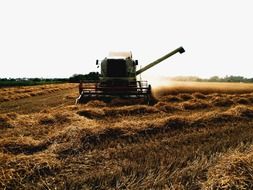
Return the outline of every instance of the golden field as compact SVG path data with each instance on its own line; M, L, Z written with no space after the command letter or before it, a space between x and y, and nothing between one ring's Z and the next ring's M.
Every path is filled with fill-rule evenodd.
M0 89L0 161L0 189L253 189L253 84L209 83L188 83L176 83L153 89L157 102L152 106L141 104L132 104L131 100L114 99L110 104L95 100L82 105L75 105L75 99L78 95L77 85L72 84L58 85L32 87Z
M67 83L63 84L51 84L32 86L16 87L4 88L0 88L0 102L2 102L14 100L31 97L34 96L42 95L52 93L60 90L69 89L73 89L75 86L73 84L69 83L70 84Z

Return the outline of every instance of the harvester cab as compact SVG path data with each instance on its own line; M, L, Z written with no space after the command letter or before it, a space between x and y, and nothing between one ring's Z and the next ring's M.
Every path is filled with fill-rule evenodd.
M130 52L110 52L108 57L107 57L101 61L100 68L101 68L100 85L109 87L118 87L127 86L131 84L135 84L136 82L136 66L138 63L138 61L132 59L132 53ZM96 62L99 63L99 61Z
M181 53L185 52L184 47L179 47L173 51L154 61L149 64L141 69L137 70L138 60L133 60L131 52L113 52L109 53L109 56L100 61L97 60L96 63L101 69L100 73L100 77L98 81L83 81L79 86L79 90L80 94L76 101L78 103L84 103L92 99L96 99L109 100L114 97L129 98L143 98L149 103L152 97L151 85L149 85L147 81L143 81L137 80L137 76L150 68L177 53Z

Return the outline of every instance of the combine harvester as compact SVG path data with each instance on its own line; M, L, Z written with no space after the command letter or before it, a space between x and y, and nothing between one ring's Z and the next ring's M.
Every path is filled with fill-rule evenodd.
M79 90L80 96L77 98L76 103L85 103L91 100L97 99L105 101L110 101L113 97L128 98L144 98L147 103L151 102L153 95L152 97L151 85L146 81L137 80L137 76L159 63L168 58L179 52L181 54L185 52L184 47L180 47L156 60L144 67L136 71L136 67L138 64L138 60L133 60L131 52L118 52L110 53L108 58L107 57L101 61L96 60L96 65L100 66L101 70L100 76L98 81L82 81L79 86Z

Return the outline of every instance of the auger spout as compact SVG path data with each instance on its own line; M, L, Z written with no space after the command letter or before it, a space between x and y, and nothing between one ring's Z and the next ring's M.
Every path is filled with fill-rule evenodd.
M136 70L136 75L138 75L149 69L154 66L161 62L177 53L180 53L181 54L185 52L184 48L182 47L180 47L176 49L160 58L156 60L144 67L137 71Z

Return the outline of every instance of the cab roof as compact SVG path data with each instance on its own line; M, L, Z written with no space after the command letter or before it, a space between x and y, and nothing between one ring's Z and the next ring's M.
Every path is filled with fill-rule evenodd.
M132 60L132 52L130 51L128 52L109 52L109 54L107 58L110 59L124 59L131 58Z

